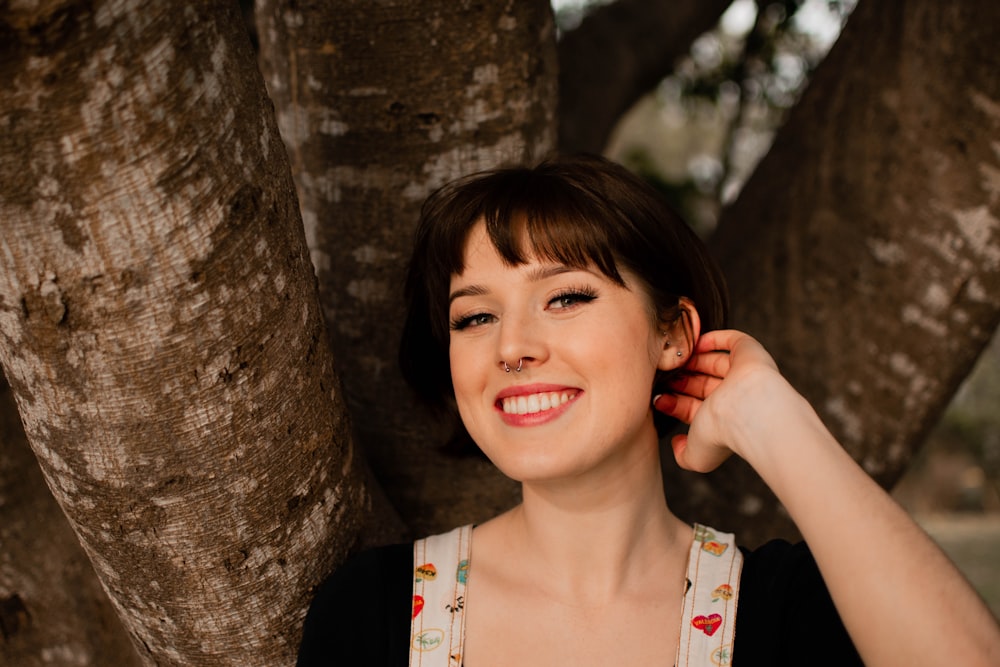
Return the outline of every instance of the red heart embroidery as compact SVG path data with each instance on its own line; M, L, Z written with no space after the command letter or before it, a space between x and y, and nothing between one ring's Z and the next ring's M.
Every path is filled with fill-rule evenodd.
M413 595L413 608L412 617L415 618L420 613L424 606L424 599L418 595Z
M717 614L712 614L709 616L698 615L692 621L692 625L696 628L702 630L706 635L711 636L716 632L721 625L722 619L721 615Z

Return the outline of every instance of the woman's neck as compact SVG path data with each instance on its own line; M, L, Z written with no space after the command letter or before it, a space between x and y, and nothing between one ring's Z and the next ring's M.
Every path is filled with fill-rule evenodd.
M486 549L487 564L474 557L475 566L504 567L490 556L501 553L524 572L535 573L538 579L534 584L547 594L571 604L597 606L625 595L641 592L651 571L669 572L675 569L678 561L685 561L692 531L671 513L665 502L658 450L654 443L599 473L571 479L524 482L523 503L509 512L481 526L474 541L476 552Z

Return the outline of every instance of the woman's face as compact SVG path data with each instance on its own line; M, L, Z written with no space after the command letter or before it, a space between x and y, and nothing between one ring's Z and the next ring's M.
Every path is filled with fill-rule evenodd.
M623 272L628 289L617 285L597 270L573 268L532 257L523 265L508 266L495 251L481 222L470 234L466 247L463 273L452 277L450 289L450 363L455 394L461 417L471 436L502 472L519 481L568 478L609 465L643 442L654 448L657 442L650 404L654 376L659 364L677 365L663 347L668 337L654 326L649 299L636 285L635 277Z

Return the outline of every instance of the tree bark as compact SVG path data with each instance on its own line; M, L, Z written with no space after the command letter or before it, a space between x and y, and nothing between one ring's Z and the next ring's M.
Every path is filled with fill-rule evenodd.
M28 436L49 487L65 513L145 663L163 665L291 665L311 588L348 550L360 524L364 494L353 455L345 409L325 338L322 317L285 152L235 3L199 3L181 8L170 2L109 1L93 3L55 3L7 13L2 20L0 115L0 356Z
M714 27L733 0L618 0L589 13L578 27L562 36L558 47L559 67L559 148L567 152L602 152L619 117L673 70L677 60L687 53L692 43L698 36Z
M734 304L734 324L759 337L775 356L784 373L814 406L856 460L886 488L895 482L1000 323L1000 159L995 138L1000 130L1000 57L995 47L994 27L1000 22L1000 6L995 3L939 3L932 0L912 0L896 3L861 2L735 205L724 212L713 242L729 278ZM743 509L755 536L785 517L772 498L746 469L737 465L683 500L688 508L710 506L717 515L721 496Z
M126 667L141 663L64 515L45 485L37 462L27 443L13 398L4 378L0 374L0 664L21 667L43 667L54 663L98 667L110 664Z
M431 190L467 172L538 158L554 148L556 74L554 25L548 0L509 2L415 0L387 3L344 0L337 2L263 2L257 10L263 72L278 111L279 125L290 155L333 346L359 436L377 474L408 526L418 535L486 518L516 502L518 488L481 459L454 459L441 455L440 444L449 436L449 425L428 417L414 402L399 376L396 360L403 309L401 285L420 205Z

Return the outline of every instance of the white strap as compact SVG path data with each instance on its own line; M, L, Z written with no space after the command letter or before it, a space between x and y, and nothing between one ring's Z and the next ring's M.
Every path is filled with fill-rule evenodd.
M739 592L739 582L743 559L732 534L719 532L695 523L695 531L687 569L687 589L683 599L681 631L675 665L679 667L727 666L731 664L735 634L735 623Z
M462 663L462 648L464 641L464 618L465 594L471 547L472 525L467 525L447 533L418 540L414 543L413 617L411 623L410 652L409 667L459 667Z
M410 641L409 667L461 667L464 638L464 618L466 587L471 551L472 526L468 525L447 533L418 540L414 543L413 613ZM739 591L739 582L743 559L733 535L695 524L687 572L687 588L683 600L681 630L675 665L679 667L727 666L731 665Z

